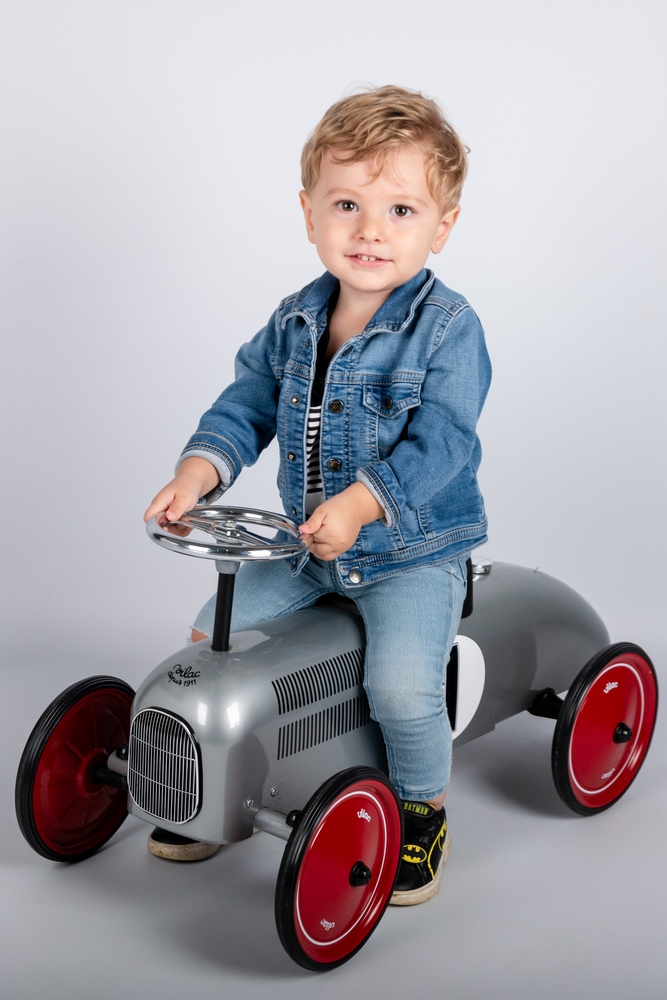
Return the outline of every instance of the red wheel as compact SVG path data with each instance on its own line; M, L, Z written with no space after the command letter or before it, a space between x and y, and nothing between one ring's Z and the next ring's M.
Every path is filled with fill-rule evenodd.
M376 927L389 902L397 874L402 842L402 808L395 790L385 775L369 767L355 767L338 773L321 786L304 809L285 849L277 882L275 914L278 931L282 944L293 959L307 969L321 971L342 964L360 949Z
M637 645L626 643L618 643L608 647L593 657L575 680L566 697L559 714L554 734L552 754L552 769L557 791L565 803L578 814L587 815L609 808L624 794L638 773L649 747L657 713L658 694L656 674L650 659Z
M134 692L124 681L111 677L101 676L86 679L71 686L55 699L39 719L28 740L19 765L15 798L18 823L28 843L44 857L59 861L79 861L95 852L121 825L127 814L127 793L119 789L91 782L91 771L96 764L106 765L109 754L129 740L130 712Z

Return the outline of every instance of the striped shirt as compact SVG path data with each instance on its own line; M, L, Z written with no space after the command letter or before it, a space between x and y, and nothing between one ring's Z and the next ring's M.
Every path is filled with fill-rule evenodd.
M326 498L324 493L320 462L320 448L322 405L326 377L328 366L327 352L330 337L328 321L318 343L314 377L307 423L306 440L307 479L306 488L306 513L309 517ZM329 317L330 317L338 296L329 303Z
M307 465L306 512L308 516L325 500L320 463L320 443L321 405L312 405L309 410L307 425L306 446Z

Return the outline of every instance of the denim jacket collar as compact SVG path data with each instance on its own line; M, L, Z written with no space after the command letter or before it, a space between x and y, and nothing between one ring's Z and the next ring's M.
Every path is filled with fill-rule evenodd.
M413 319L416 309L431 289L434 282L434 273L424 267L417 275L393 291L373 316L364 331L364 336L369 336L382 331L401 333ZM314 327L319 335L326 325L328 301L338 285L338 280L328 270L303 291L283 319L282 324L284 329L287 320L295 315L301 315L309 325Z

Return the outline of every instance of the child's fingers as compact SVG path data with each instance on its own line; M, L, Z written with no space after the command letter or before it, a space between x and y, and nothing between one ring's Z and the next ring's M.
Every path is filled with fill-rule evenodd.
M198 497L190 493L185 494L181 493L177 493L166 510L165 513L166 519L170 521L177 521L187 512L194 508L198 502Z
M144 520L146 523L153 518L165 513L171 503L173 495L163 496L163 492L156 496L147 509L144 514Z
M326 538L315 539L314 536L309 535L306 539L306 543L310 553L323 561L330 561L334 559L344 551L345 547L337 544Z
M144 521L148 522L152 517L158 517L163 525L165 521L176 521L187 511L191 509L196 505L198 498L189 492L175 490L171 487L167 487L156 496L144 515Z
M165 513L166 519L170 521L178 521L182 515L186 510L190 509L188 505L182 501L176 500L170 504Z
M305 523L299 526L299 531L304 534L312 535L320 529L324 520L324 514L318 515L318 510L316 510Z
M182 537L188 536L193 529L180 524L176 524L166 521L160 526L166 529L169 533Z
M168 509L160 512L155 515L159 526L166 529L172 534L184 537L191 533L192 528L173 522L178 522L185 511L190 510L193 505L188 503L173 503Z
M323 561L333 561L339 553L329 545L316 544L309 547L310 554Z

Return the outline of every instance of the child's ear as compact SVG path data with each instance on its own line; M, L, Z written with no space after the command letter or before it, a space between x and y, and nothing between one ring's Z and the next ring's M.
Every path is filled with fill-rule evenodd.
M435 238L430 251L435 254L439 253L444 246L460 214L461 206L457 206L444 215L439 224L437 229Z
M309 194L304 190L299 192L299 197L304 216L309 241L314 244L316 242L315 237L315 232L312 220L312 202Z

